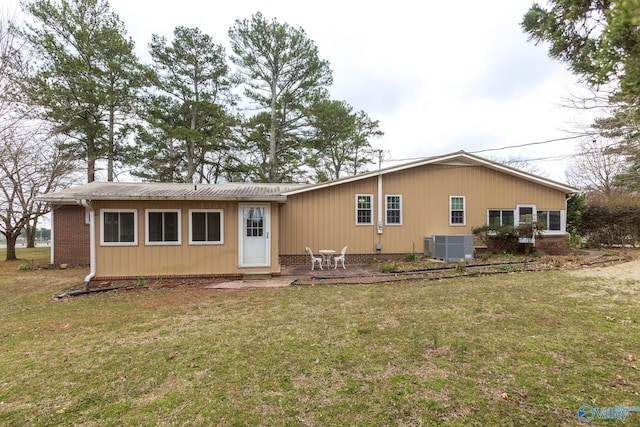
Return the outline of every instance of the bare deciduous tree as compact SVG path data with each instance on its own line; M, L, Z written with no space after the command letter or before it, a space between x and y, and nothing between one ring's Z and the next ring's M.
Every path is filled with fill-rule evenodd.
M595 192L600 194L606 198L610 198L616 191L615 178L626 170L627 164L624 157L612 149L613 142L603 139L590 139L584 141L580 147L580 151L568 167L565 173L567 182L571 185L586 191Z
M19 39L18 34L18 29L14 18L4 14L0 10L0 134L10 130L16 126L18 121L22 119L26 114L26 112L17 108L17 99L20 93L18 89L17 82L28 68L28 59L24 57L27 51L24 47L24 42Z
M36 199L38 195L60 189L70 185L73 172L77 167L70 158L63 156L55 143L47 143L37 129L30 129L26 126L10 128L2 133L0 144L0 156L3 160L0 164L0 233L5 236L7 244L6 260L17 260L15 249L17 239L23 229L31 230L34 234L39 219L49 211L49 207Z
M503 164L513 168L517 169L536 175L543 175L543 171L529 160L521 156L511 156L507 157L493 156L490 158L495 162Z

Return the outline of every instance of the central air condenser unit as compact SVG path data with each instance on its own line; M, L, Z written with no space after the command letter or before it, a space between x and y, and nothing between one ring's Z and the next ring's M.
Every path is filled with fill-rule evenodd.
M474 251L473 235L434 235L432 241L432 248L433 258L440 259L447 262L458 261L468 261L473 260L473 249Z

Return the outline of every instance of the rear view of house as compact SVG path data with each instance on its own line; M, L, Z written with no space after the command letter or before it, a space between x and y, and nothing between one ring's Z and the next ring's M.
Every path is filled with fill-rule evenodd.
M278 275L282 265L305 263L305 247L338 250L348 244L348 263L361 263L386 257L397 257L413 252L422 253L425 237L469 235L472 228L491 223L516 225L537 219L545 225L543 242L566 241L566 200L577 189L463 152L456 152L329 182L311 185L287 184L209 184L93 183L45 195L40 198L53 205L53 240L52 263L90 263L92 279L163 277L238 276L253 273Z

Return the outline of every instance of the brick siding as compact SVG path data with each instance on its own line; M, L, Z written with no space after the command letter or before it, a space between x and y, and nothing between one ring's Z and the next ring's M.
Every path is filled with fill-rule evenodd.
M54 258L54 265L65 264L83 266L90 264L90 229L89 225L85 223L85 210L82 206L76 205L62 205L54 209L53 218L53 228L54 238L53 242Z
M351 254L347 252L345 259L345 264L370 264L379 261L403 260L406 254ZM279 260L281 265L289 266L304 265L311 263L308 255L298 254L300 255L280 255Z
M565 255L570 252L568 235L547 235L545 236L537 236L535 240L535 248L532 250L537 250L544 254L551 255ZM402 260L406 257L407 253L385 254L354 254L346 253L346 264L370 264L379 261L385 262ZM281 265L288 266L305 265L310 264L309 255L296 254L298 255L280 255L279 259ZM485 246L474 246L475 253L484 253L488 250Z
M569 240L569 233L564 235L548 235L536 236L535 241L535 249L544 254L549 255L566 255L570 253Z

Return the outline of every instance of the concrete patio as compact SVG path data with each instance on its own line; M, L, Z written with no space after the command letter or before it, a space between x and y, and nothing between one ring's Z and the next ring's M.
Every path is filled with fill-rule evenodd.
M321 278L344 277L348 277L369 276L380 272L378 270L375 266L368 264L353 265L347 264L344 270L340 265L337 269L324 267L323 266L323 271L316 267L313 271L310 265L304 265L282 266L281 271L282 276L308 277Z
M285 287L289 286L297 280L308 278L341 278L348 277L350 278L372 276L380 272L372 265L347 265L345 269L339 267L336 269L332 268L316 269L312 271L309 265L297 265L295 266L283 266L281 270L281 276L262 279L245 279L216 283L206 286L209 289L241 289L262 288Z

